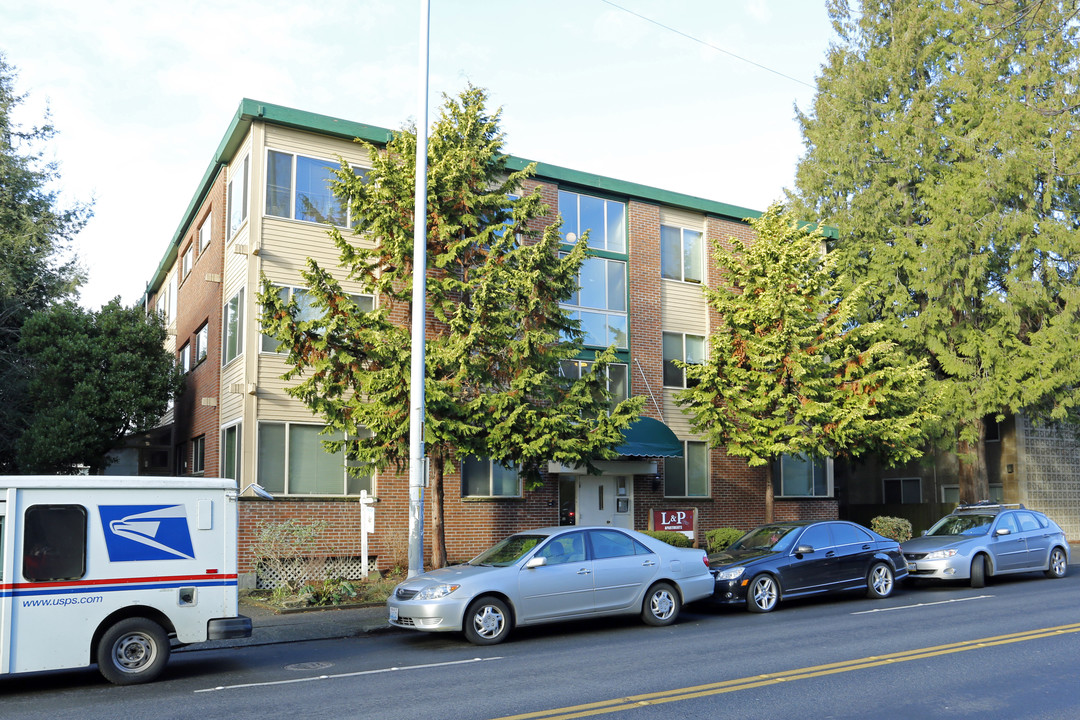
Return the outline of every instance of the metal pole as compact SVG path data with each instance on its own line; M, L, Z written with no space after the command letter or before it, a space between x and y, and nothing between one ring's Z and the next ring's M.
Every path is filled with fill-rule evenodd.
M421 34L419 46L418 113L416 124L416 174L415 181L412 314L412 341L410 397L409 530L408 563L408 578L423 572L423 487L425 483L424 462L425 451L423 433L425 414L424 380L425 376L426 272L426 220L428 120L429 22L430 15L429 0L421 0Z

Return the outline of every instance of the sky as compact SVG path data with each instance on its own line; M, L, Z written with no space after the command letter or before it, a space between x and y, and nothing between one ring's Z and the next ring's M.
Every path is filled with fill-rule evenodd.
M76 239L74 250L87 274L79 302L96 309L118 295L125 305L139 302L243 97L392 129L418 117L421 0L222 0L155 3L144 0L39 0L0 3L0 51L17 71L16 92L28 94L16 120L27 126L39 123L47 107L59 135L45 147L47 158L59 160L62 203L94 200L94 216ZM455 95L469 83L488 89L491 105L501 107L508 154L758 210L783 197L803 149L794 108L810 109L814 85L832 35L823 0L430 0L429 114L434 118L444 94Z

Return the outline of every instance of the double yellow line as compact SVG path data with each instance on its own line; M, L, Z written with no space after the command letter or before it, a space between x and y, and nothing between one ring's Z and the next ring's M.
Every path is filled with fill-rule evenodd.
M672 690L631 696L544 711L508 716L496 720L567 720L629 710L636 708L710 696L834 674L957 653L971 650L1080 632L1080 623L1071 624L943 645L816 666L776 673L772 673Z

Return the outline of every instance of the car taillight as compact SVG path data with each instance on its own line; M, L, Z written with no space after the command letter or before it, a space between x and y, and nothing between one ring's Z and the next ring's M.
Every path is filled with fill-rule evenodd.
M703 554L702 558L706 568L710 568L709 563L708 556L707 554Z

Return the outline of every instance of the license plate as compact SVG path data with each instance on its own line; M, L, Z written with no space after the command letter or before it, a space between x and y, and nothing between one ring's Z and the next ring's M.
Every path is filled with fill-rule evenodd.
M912 572L917 571L918 568L916 563L912 562L908 562L907 565L907 569Z
M392 621L398 621L398 608L394 607L389 607L389 619Z

